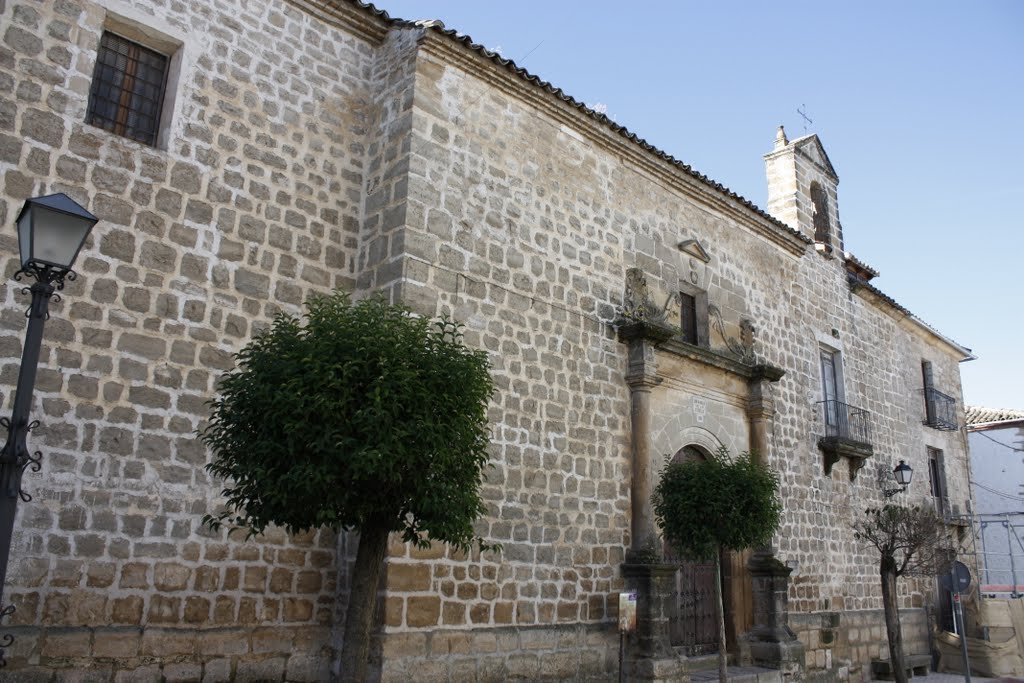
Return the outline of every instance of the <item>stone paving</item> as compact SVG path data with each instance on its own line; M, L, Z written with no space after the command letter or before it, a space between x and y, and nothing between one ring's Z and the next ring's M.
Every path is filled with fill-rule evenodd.
M930 672L924 676L914 676L910 679L915 683L960 683L966 679L962 674L941 673L935 672ZM1006 679L980 677L971 675L971 683L984 683L1002 680Z
M730 666L727 671L730 683L783 683L782 673L776 670L757 667ZM924 676L912 676L910 680L914 683L960 683L965 681L965 677L960 674L930 672ZM703 670L691 672L691 683L712 683L718 680L718 668ZM971 683L990 683L1006 679L980 677L971 675ZM871 683L888 683L881 681L874 681Z
M779 670L748 666L734 666L727 669L728 680L732 683L783 683L782 674ZM718 670L716 666L716 668L691 672L691 683L710 683L718 680Z

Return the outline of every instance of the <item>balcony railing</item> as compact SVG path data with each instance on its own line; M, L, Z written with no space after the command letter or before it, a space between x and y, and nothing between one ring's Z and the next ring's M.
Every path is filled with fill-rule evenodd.
M871 426L870 413L866 410L836 400L819 401L824 419L824 435L817 442L825 457L825 474L830 475L834 464L843 456L850 460L850 480L855 479L858 471L863 468L867 458L873 456L873 447L871 441Z
M925 424L936 429L954 431L958 429L956 413L956 403L955 399L931 387L924 389L926 409L926 417Z
M871 428L870 413L866 410L852 406L837 400L828 400L820 402L823 412L825 428L825 437L829 439L840 439L846 441L863 444L871 444Z

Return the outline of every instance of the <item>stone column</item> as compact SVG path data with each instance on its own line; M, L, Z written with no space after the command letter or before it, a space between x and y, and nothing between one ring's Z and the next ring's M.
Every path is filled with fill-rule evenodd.
M748 394L746 412L748 420L749 434L749 442L748 447L761 463L767 464L769 449L769 435L771 427L771 422L775 414L775 409L770 384L779 381L785 372L780 368L765 364L759 364L754 367L753 375L748 383Z
M661 550L654 515L652 498L654 474L650 448L651 390L661 382L656 375L656 368L654 344L641 336L629 342L629 365L626 380L631 392L631 532L632 540L627 562L642 562L661 557Z
M652 681L683 680L685 675L681 660L671 646L669 630L677 566L664 564L662 547L655 519L652 500L657 472L652 460L651 437L651 391L661 382L656 373L655 346L672 335L672 331L650 321L635 321L620 328L620 339L628 345L628 368L625 380L631 391L631 545L622 568L626 588L637 593L637 628L628 641L626 668L627 679L631 681Z
M789 576L792 570L777 559L771 547L757 549L752 555L747 566L750 576L753 601L753 627L740 642L742 660L751 664L781 670L785 673L792 673L803 667L804 657L803 645L788 626L788 594ZM748 385L749 391L746 411L749 425L749 448L761 463L767 465L770 448L769 436L775 411L770 385L780 379L785 372L780 368L765 364L756 365Z

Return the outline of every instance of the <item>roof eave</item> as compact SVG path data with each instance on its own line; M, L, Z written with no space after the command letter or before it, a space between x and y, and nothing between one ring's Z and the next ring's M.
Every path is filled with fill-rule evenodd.
M473 42L471 38L446 27L440 22L403 22L397 22L398 27L416 28L424 31L424 38L431 36L440 37L451 46L457 46L472 53L476 59L461 59L460 63L465 66L487 64L490 69L497 67L511 76L521 85L547 97L533 100L546 99L553 105L573 110L579 119L586 119L593 128L602 130L603 137L617 139L643 156L660 165L666 165L701 185L719 198L755 220L756 230L777 245L782 246L795 255L802 255L813 241L787 224L772 216L749 200L656 147L606 116L592 109L555 86L532 74L515 63Z
M961 356L958 362L965 362L978 359L970 349L947 337L925 322L876 287L865 280L848 275L848 284L854 292L867 291L870 295L867 300L881 307L885 307L891 314L895 313L899 320L905 320L952 349Z
M966 425L967 431L982 431L990 429L1003 428L1024 428L1024 417L1005 420L972 424Z

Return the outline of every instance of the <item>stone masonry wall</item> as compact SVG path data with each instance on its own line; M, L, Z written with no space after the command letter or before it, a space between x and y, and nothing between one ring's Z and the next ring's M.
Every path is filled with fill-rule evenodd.
M44 452L43 471L25 480L36 501L21 506L8 596L19 605L12 665L26 677L91 668L99 681L142 677L318 680L328 676L333 623L344 611L347 541L325 532L291 537L275 530L252 542L202 529L199 519L217 505L217 485L202 470L208 456L196 439L218 373L230 367L230 354L280 310L295 312L307 295L334 287L387 293L427 315L448 312L465 323L468 342L489 352L498 390L491 407L493 464L483 490L489 512L477 527L502 553L466 556L391 544L377 670L384 679L614 678L616 597L629 534L630 430L625 350L613 327L629 268L641 268L659 305L685 284L703 289L714 308L711 347L727 355L745 317L754 323L757 355L787 371L772 391L777 410L766 458L779 475L786 513L775 541L778 557L794 569L789 600L811 669L853 676L883 644L876 557L854 541L851 526L864 507L881 502L876 476L904 458L918 473L906 500L928 500L926 445L944 449L952 501L969 498L962 437L924 427L919 362L932 360L938 388L959 398L957 360L950 347L863 292L852 292L840 259L826 259L779 226L433 28L392 28L352 4L328 3L316 19L296 1L177 3L0 0L4 20L0 45L0 225L10 224L24 198L63 190L101 217L72 285L48 324L34 410L44 424L31 438ZM181 44L173 117L163 150L137 144L83 124L99 31L114 14ZM690 443L744 450L749 442L738 383L665 356L653 411L658 454L668 457ZM822 453L820 344L841 351L846 401L872 412L875 455L854 482L844 459L825 476ZM9 406L24 327L23 300L7 279L0 287L0 387ZM900 606L919 609L931 598L929 581L903 581ZM697 239L711 257L706 264L676 248L683 239ZM12 231L0 237L10 275L17 250ZM917 645L924 626L912 617L908 637ZM831 642L819 632L838 615Z
M692 191L686 173L661 169L656 172L615 154L605 131L558 102L541 106L461 48L428 33L419 53L413 112L406 257L410 263L403 288L426 313L449 311L467 323L469 341L490 350L500 391L493 409L495 469L486 489L491 508L481 533L506 545L500 558L471 558L469 564L393 547L385 643L417 633L443 633L472 622L476 633L484 628L601 621L613 613L603 591L617 589L616 558L628 541L628 397L622 381L626 356L611 327L628 267L642 268L659 303L683 281L698 284L722 313L725 336L738 337L741 317L754 320L758 355L788 372L774 391L778 415L772 430L770 462L780 475L786 510L776 544L780 558L795 569L790 602L795 612L815 620L838 610L862 614L867 623L880 617L877 559L855 542L851 528L860 510L881 500L876 474L905 458L919 474L928 471L923 442L941 444L951 465L951 487L960 486L958 437L924 427L920 396L911 380L924 354L935 359L947 377L955 376L957 359L949 347L850 290L842 263L809 250L800 256L755 238L747 224L763 219L723 213ZM876 456L854 482L844 459L826 477L816 439L821 436L819 346L824 340L843 353L846 401L872 412ZM667 444L676 428L681 449L701 410L704 430L721 432L720 441L745 449L746 435L739 406L687 400L684 387L665 384L663 421L653 428ZM864 665L850 661L885 642L877 629L860 630L859 645L827 659L828 669ZM921 607L932 596L928 581L905 581L900 603L905 607ZM684 238L697 238L713 257L708 266L681 255L674 245ZM395 647L395 672L402 669L401 657L425 657L424 643L407 650ZM823 649L809 647L807 667L825 667ZM927 486L919 478L908 499L928 499ZM586 581L602 569L613 571L607 582ZM713 330L712 347L726 349L723 335ZM694 393L714 397L716 388L705 384ZM431 571L407 564L430 559Z
M464 559L439 548L424 551L397 544L390 550L383 679L401 680L414 669L418 678L436 671L436 680L468 670L485 680L499 680L523 670L553 678L610 677L618 640L609 623L628 536L628 394L621 378L625 369L613 328L607 325L619 287L619 237L609 228L612 206L590 205L584 218L566 212L555 216L534 193L565 199L590 189L571 175L554 184L533 155L533 137L523 146L508 144L522 129L512 126L508 116L524 115L516 101L484 92L476 106L467 106L477 93L472 91L447 102L443 90L460 87L452 72L422 54L417 61L403 253L407 264L401 295L425 313L448 311L467 324L467 341L490 351L498 393L491 408L493 461L483 491L490 512L478 529L484 537L503 544L502 553ZM567 139L546 127L529 130L554 148ZM451 656L438 661L438 645ZM508 647L526 652L509 656Z
M884 614L878 610L855 610L793 615L790 624L806 647L808 679L824 672L833 670L840 680L861 681L873 680L870 664L873 659L888 659L888 648L885 635ZM902 609L900 616L904 634L904 650L906 654L930 655L926 612L922 609Z
M76 267L80 275L50 312L33 409L42 424L30 437L30 446L43 450L43 471L25 479L34 501L20 505L6 597L17 605L10 669L44 681L51 671L86 671L97 680L120 680L131 672L171 680L279 679L318 680L326 676L336 577L336 538L326 531L292 536L274 530L254 541L202 529L200 519L217 506L218 485L203 471L208 456L196 437L218 374L232 365L230 354L281 310L295 312L310 293L355 285L369 124L373 117L377 48L366 37L318 20L285 2L164 3L8 0L1 2L0 71L0 225L11 226L24 198L64 191L101 218ZM164 149L144 146L83 123L100 32L115 18L179 44L170 87L175 103ZM6 226L0 238L5 276L0 286L0 382L6 407L16 378L27 300L11 283L18 253L13 230Z

